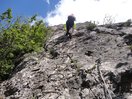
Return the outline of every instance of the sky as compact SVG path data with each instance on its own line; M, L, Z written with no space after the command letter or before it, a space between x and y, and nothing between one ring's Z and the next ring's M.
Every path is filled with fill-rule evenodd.
M36 14L38 14L38 19L42 19L50 25L53 25L64 24L67 19L67 16L73 13L76 18L76 23L80 23L88 21L95 21L96 23L103 24L107 21L110 20L113 22L122 22L132 18L132 14L131 10L132 8L131 3L132 5L132 0L0 0L0 13L1 13L7 10L5 9L11 8L13 13L13 15L14 17L19 16L23 16L30 17ZM108 20L105 19L107 18Z

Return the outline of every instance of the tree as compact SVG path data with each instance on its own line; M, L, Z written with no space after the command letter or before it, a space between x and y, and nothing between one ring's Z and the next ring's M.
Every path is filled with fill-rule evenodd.
M0 78L1 80L5 79L4 77L10 74L14 67L19 63L18 60L21 57L26 53L29 53L34 51L38 52L42 50L43 48L43 46L48 37L49 33L49 31L46 27L44 22L42 21L35 21L34 25L31 25L31 22L36 19L36 15L28 19L24 19L23 17L17 17L16 19L12 19L12 13L11 9L9 9L1 15L0 14L0 19L1 23L0 28Z

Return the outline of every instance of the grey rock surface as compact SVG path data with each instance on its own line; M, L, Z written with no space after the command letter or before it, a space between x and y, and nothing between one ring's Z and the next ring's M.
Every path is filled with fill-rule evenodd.
M131 99L132 97L132 42L131 31L132 27L120 27L121 29L119 30L115 29L119 27L119 26L114 25L116 28L108 28L104 26L98 26L92 31L87 30L86 23L78 23L76 30L72 35L72 40L65 36L65 32L63 29L63 25L57 25L50 28L54 31L52 36L47 43L47 47L48 51L46 52L44 51L38 54L34 53L29 54L25 55L25 59L17 66L13 73L12 77L7 80L0 83L0 97L3 97L3 99Z

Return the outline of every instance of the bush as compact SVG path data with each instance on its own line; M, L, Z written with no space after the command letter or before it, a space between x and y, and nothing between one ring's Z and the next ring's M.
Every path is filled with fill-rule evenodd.
M43 48L43 46L47 39L48 39L49 31L46 27L43 21L34 21L36 22L32 25L31 26L31 22L35 20L35 16L31 17L33 18L25 19L21 17L19 17L14 21L12 21L11 10L12 9L8 9L4 14L3 12L1 16L0 17L1 24L0 25L0 79L2 79L5 75L9 75L13 69L17 62L16 60L17 60L23 55L26 53L29 53L34 51L38 52L42 50Z
M128 27L131 26L132 20L130 19L128 19L124 24L124 26Z
M132 53L132 45L129 45L128 47Z
M96 26L95 22L91 23L93 22L87 22L86 25L87 30L88 30L92 31Z

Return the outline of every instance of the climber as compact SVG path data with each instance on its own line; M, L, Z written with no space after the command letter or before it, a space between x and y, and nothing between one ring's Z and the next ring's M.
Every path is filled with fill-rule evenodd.
M74 22L76 19L73 14L72 14L68 16L68 18L66 22L66 36L68 36L71 40L72 37L70 32L69 34L69 32L71 28L73 33L75 26Z

